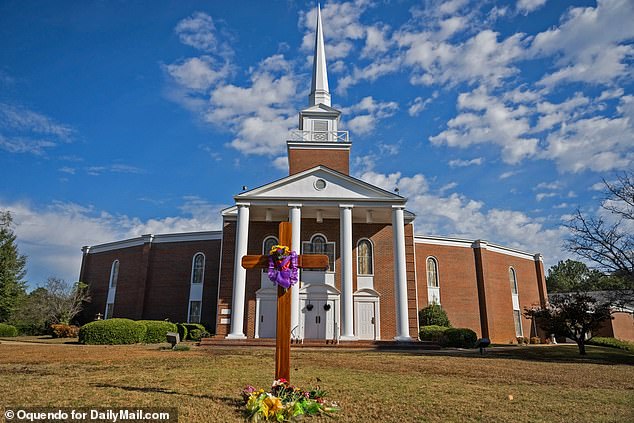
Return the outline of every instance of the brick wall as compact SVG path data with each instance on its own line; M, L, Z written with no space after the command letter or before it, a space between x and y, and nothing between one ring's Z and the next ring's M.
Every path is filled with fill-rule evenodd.
M320 165L322 165L347 175L349 174L349 150L308 149L288 149L289 171L289 176Z
M453 246L446 246L417 243L416 248L418 299L419 307L423 308L428 305L428 297L426 263L428 257L436 258L438 265L438 273L440 292L440 301L443 308L446 312L451 323L455 327L463 327L473 329L480 337L482 336L474 255L473 249Z
M541 304L542 300L540 296L539 281L537 277L535 264L534 260L517 257L487 250L483 250L483 258L486 262L485 285L489 336L492 342L506 343L515 342L516 335L513 317L513 311L511 287L509 277L509 267L513 267L516 272L520 312L523 312L525 307L529 307ZM531 336L534 332L530 320L521 317L524 336Z
M119 275L117 283L113 316L135 319L170 320L176 322L187 321L192 260L197 251L204 253L206 258L205 267L201 321L214 329L216 305L220 240L206 241L163 243L146 243L142 245L97 253L90 253L84 256L82 266L82 281L89 285L92 299L82 315L85 321L93 320L97 313L104 313L106 304L111 267L114 260L119 260Z

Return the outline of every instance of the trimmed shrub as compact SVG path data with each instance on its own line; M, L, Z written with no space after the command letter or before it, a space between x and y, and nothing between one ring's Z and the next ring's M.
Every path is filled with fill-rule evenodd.
M473 330L466 328L449 328L443 332L443 346L449 347L462 348L473 348L477 340L477 334Z
M74 325L58 324L54 324L50 327L53 338L73 338L78 337L80 327Z
M427 326L420 326L419 337L421 341L429 341L437 343L442 343L444 332L448 329L448 327L433 325Z
M197 329L192 329L189 333L189 339L193 341L200 341L200 340L203 336L204 333L207 333L203 330L202 330L195 328Z
M145 338L146 326L142 323L128 319L118 318L103 320L99 320L88 323L80 328L79 333L79 342L85 344L90 344L103 345L108 344L112 345L121 344L133 344L143 342Z
M183 341L187 339L188 334L188 330L186 326L184 324L180 323L178 325L177 323L177 328L179 335L180 340Z
M167 332L177 332L177 324L165 321L149 320L141 320L137 322L145 325L146 329L145 336L142 342L149 343L159 343L166 342L166 336Z
M439 304L433 303L428 306L424 308L419 311L419 322L420 326L436 326L451 327L450 322L446 313Z
M183 324L186 328L189 334L191 334L192 331L196 329L200 330L202 332L206 332L206 330L205 326L199 323L183 323ZM192 339L190 335L188 335L188 339Z
M186 345L182 345L178 344L180 345L175 345L174 348L171 349L174 351L189 351L190 349L190 347Z
M541 339L538 337L531 337L530 340L530 344L539 344L541 343Z
M634 342L630 342L621 340L615 338L607 337L595 337L590 340L586 344L615 348L620 349L631 352L634 352Z
M0 323L0 336L3 337L15 337L18 335L18 331L16 327L8 324L2 323Z

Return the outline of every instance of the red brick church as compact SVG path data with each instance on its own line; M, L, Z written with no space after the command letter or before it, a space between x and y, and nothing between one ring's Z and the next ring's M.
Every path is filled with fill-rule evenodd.
M299 284L292 288L292 338L336 340L388 340L405 341L418 338L418 311L433 301L442 305L454 327L467 327L497 343L515 342L516 336L531 336L534 332L531 322L522 316L522 308L545 303L547 297L542 256L483 241L415 235L415 215L407 210L407 199L350 176L349 161L352 144L346 131L339 127L341 112L331 106L321 21L318 16L311 90L308 107L299 112L299 127L287 140L289 175L266 185L235 195L235 205L222 211L223 225L219 231L151 235L83 248L80 280L89 284L93 300L85 314L90 317L100 313L106 318L119 317L204 323L215 336L234 339L275 337L276 287L262 270L245 270L239 264L245 254L266 254L277 241L278 223L285 220L292 223L292 250L302 254L326 254L329 258L329 267L326 271L301 270Z

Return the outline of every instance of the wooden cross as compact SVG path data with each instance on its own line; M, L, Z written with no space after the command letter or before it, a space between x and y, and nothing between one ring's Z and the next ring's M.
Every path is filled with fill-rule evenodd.
M300 289L297 285L286 290L278 285L277 296L276 352L275 379L283 378L290 382L290 344L291 328L290 324L291 306L291 289ZM326 270L329 264L328 256L324 255L312 255L298 255L298 267L301 269ZM246 269L257 269L268 268L268 255L247 255L242 257L242 267ZM292 227L290 222L281 222L279 225L279 245L292 246Z

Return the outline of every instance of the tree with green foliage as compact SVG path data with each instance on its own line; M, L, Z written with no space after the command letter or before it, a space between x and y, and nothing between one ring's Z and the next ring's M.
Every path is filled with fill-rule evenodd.
M22 335L42 335L47 333L50 324L49 319L50 313L50 309L48 305L48 291L42 287L38 287L27 295L18 305L12 314L9 323L17 327L19 331Z
M450 322L446 313L438 303L433 303L419 311L419 326L428 326L433 325L447 327L451 327Z
M604 285L601 280L605 277L599 270L589 269L584 263L569 259L565 261L560 261L549 269L546 279L547 289L549 293L557 293L579 291L595 291L603 289Z
M25 295L25 287L26 283L24 279L26 272L26 257L19 253L16 242L16 237L13 232L13 220L9 211L0 211L0 322L7 321Z

